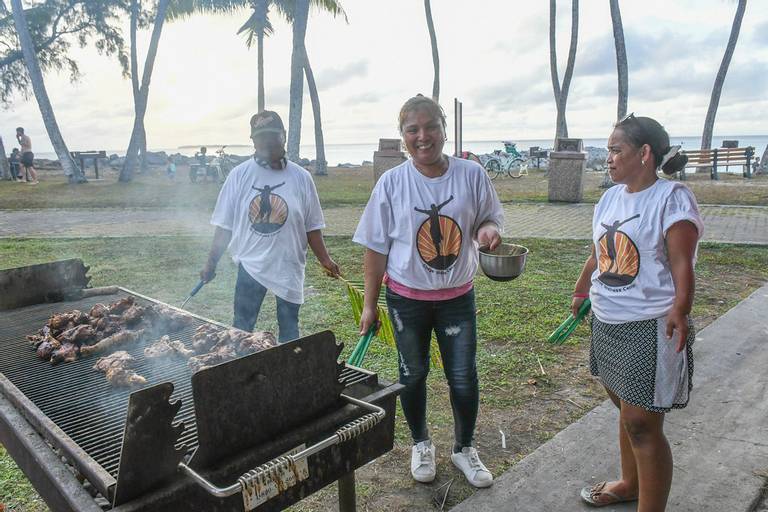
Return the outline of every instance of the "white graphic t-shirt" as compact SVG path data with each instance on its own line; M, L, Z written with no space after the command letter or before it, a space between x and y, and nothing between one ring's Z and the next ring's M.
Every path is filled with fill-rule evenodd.
M703 233L703 225L693 193L683 184L659 178L651 187L636 193L628 193L625 185L617 185L606 191L595 208L593 220L593 239L598 266L592 276L590 295L593 312L600 321L607 323L620 323L653 319L666 315L674 302L675 290L666 249L665 236L670 227L679 221L690 221L697 227L700 240Z
M232 238L228 248L235 264L241 264L251 277L285 301L299 304L303 303L304 274L308 241L307 232L324 228L324 221L316 188L309 172L290 161L284 170L276 170L260 166L252 158L234 168L227 178L221 190L210 223L232 232Z
M494 188L482 167L475 162L449 157L449 165L445 174L436 178L429 178L420 173L409 160L383 174L374 189L353 237L354 241L376 252L388 255L386 272L395 281L408 287L420 290L437 290L465 285L474 278L478 264L477 244L474 238L478 228L486 221L494 221L501 230L503 223L503 211Z

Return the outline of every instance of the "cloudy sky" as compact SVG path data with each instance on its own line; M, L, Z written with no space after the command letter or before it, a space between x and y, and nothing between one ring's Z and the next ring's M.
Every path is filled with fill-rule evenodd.
M454 96L464 101L464 140L536 139L552 137L556 113L549 70L548 1L431 0L441 62L441 100L450 116ZM418 92L431 94L432 74L431 50L421 0L342 0L350 22L312 11L306 41L321 98L326 144L371 143L382 137L397 136L396 116L403 101ZM173 148L183 145L248 143L248 120L256 107L256 50L248 50L236 30L249 15L245 11L229 16L199 16L165 25L154 72L146 121L150 148ZM736 6L735 0L622 0L621 5L629 61L630 85L629 110L658 118L674 136L700 135L714 78L723 55ZM118 64L88 49L76 51L84 77L71 85L66 76L48 75L47 84L60 126L71 149L119 149L127 146L133 119L130 82L121 78ZM616 73L610 13L606 0L581 1L578 49L566 116L572 137L607 137L616 112ZM749 1L740 37L723 91L715 127L715 135L755 135L768 133L768 7L765 0ZM291 29L273 14L276 33L265 42L267 107L278 111L287 122ZM22 124L33 137L36 152L51 151L35 101L18 100L10 110L0 112L2 136L13 141L14 127ZM564 70L570 34L570 1L558 0L558 57L561 77ZM312 109L307 99L304 109L302 143L312 144ZM145 51L148 34L144 34L140 56Z

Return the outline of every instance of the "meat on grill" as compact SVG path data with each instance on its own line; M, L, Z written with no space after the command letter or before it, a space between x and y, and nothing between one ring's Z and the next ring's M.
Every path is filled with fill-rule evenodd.
M72 362L78 359L80 351L80 346L74 343L62 343L60 347L52 352L50 359L51 364L56 364L60 362Z
M144 329L141 329L133 331L121 331L103 339L93 345L85 345L81 347L80 353L85 356L106 351L121 345L134 342L141 338L144 334Z
M54 351L61 347L61 343L55 338L49 334L48 334L46 338L41 342L38 345L36 349L36 354L38 358L49 361Z
M145 306L136 303L134 297L128 296L119 299L107 305L95 304L88 313L76 310L52 315L44 326L35 334L26 336L39 358L56 363L76 360L78 356L102 352L118 345L135 341L141 336L138 332L142 332L148 335L157 336L178 331L188 326L194 319L165 306L157 304ZM208 351L219 340L217 339L206 346L204 352ZM56 354L55 360L51 359Z
M135 300L133 296L128 296L117 300L109 305L108 307L110 314L120 314L135 304Z
M214 326L209 324L203 324L197 328L193 337L193 343L192 341L193 350L198 354L208 353L219 340L218 335L220 330Z
M94 339L96 335L95 329L91 326L87 324L82 324L64 331L56 338L62 343L70 343L79 345Z
M268 332L249 333L238 329L220 329L209 324L202 324L196 331L193 337L193 348L199 355L189 358L188 366L195 372L232 359L266 349L277 344L274 335Z
M118 351L107 356L99 358L93 368L98 371L105 373L107 381L114 386L128 386L141 385L147 382L146 378L136 373L133 369L135 363L135 359L125 351Z
M94 318L101 318L107 316L110 312L108 307L103 304L99 303L94 305L89 312L89 316L93 319Z
M165 356L178 355L188 358L194 355L195 352L186 348L180 340L171 340L168 335L164 335L158 340L150 346L144 349L144 353L146 357L150 358L167 357Z
M277 341L272 333L264 331L252 333L248 336L241 339L238 349L238 352L242 355L258 352L277 345Z
M211 352L204 354L192 357L189 359L188 364L192 371L196 372L221 363L232 360L238 357L237 352L233 346L229 345L222 345L213 349Z

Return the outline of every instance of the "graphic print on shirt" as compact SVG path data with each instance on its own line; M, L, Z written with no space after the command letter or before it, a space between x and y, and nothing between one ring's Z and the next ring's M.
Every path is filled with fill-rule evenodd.
M259 192L251 201L249 208L249 218L252 230L261 235L274 233L280 229L286 221L288 214L288 207L286 201L280 196L271 192L284 185L285 181L275 186L264 185L262 188L254 186L251 188Z
M600 223L607 230L599 240L600 248L600 255L598 263L600 274L598 278L602 283L610 287L619 287L631 284L638 275L640 266L640 258L636 243L624 232L618 229L623 225L641 216L637 214L623 221L616 220L610 225Z
M440 209L453 200L455 196L451 195L448 199L438 205L432 203L428 209L413 208L418 212L429 216L422 224L417 231L417 250L424 263L429 267L436 270L445 270L452 266L458 258L461 250L462 234L459 225L450 217L439 214Z

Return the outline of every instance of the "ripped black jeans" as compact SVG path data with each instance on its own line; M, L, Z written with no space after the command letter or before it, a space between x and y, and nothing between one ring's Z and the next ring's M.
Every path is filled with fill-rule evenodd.
M479 390L476 363L476 352L477 336L474 289L455 299L440 301L423 301L406 298L387 289L386 297L390 318L393 324L399 359L399 380L405 387L400 396L401 404L415 444L429 438L426 411L427 400L426 381L430 368L430 343L433 330L436 335L449 388L454 422L455 439L454 452L472 445L479 403Z

